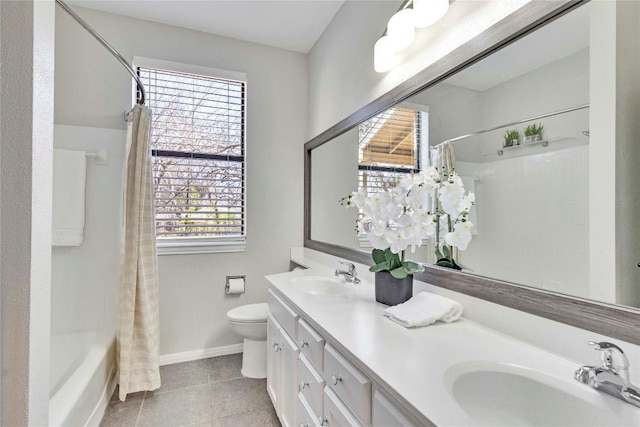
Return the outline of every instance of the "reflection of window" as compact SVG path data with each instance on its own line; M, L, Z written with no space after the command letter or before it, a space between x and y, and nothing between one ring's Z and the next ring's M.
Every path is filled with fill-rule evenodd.
M245 82L150 68L138 67L138 73L147 90L148 104L153 113L152 130L153 170L156 204L156 230L159 239L176 238L214 238L218 241L243 240L245 235L245 194L244 187L245 165Z
M365 187L369 193L388 189L394 186L403 175L420 170L421 164L420 160L421 128L424 113L416 110L398 107L389 109L366 121L359 125L359 187Z

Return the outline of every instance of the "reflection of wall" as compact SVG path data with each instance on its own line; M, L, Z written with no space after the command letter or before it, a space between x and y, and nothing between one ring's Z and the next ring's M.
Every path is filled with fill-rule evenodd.
M640 306L640 269L636 266L640 258L640 242L637 231L640 197L638 186L640 175L638 168L640 124L638 118L640 114L640 38L637 22L640 17L640 5L636 2L592 2L593 11L591 43L592 47L591 64L592 72L591 87L592 91L591 126L591 163L593 172L590 196L592 217L591 228L591 285L593 297L607 301L618 301L627 305ZM602 224L615 224L615 233Z
M478 274L579 296L588 296L588 260L589 213L588 208L588 182L589 178L588 155L589 147L585 145L568 149L551 151L541 154L497 161L482 164L458 162L459 174L480 176L482 181L475 186L478 215L478 233L462 256L462 263L471 268Z
M455 144L458 161L457 169L460 174L477 177L482 180L476 187L478 222L478 233L462 256L462 262L479 274L552 290L583 296L589 296L588 224L589 216L588 206L589 170L587 139L580 133L588 128L588 112L580 111L538 120L545 126L544 137L564 137L561 141L553 142L547 147L522 147L497 157L496 150L501 147L504 129L484 135L480 138L464 140ZM476 115L481 117L484 128L589 102L589 51L585 50L503 83L478 94L481 107L476 110ZM472 158L471 146L482 147L482 155ZM512 127L520 130L522 136L524 124Z
M429 107L429 136L428 140L430 145L436 145L448 139L479 130L484 125L481 121L481 92L442 83L414 96L410 99L411 103L423 105ZM457 148L456 154L465 158L479 158L481 146L477 145L462 145Z
M482 119L486 129L506 123L589 103L589 49L584 50L505 82L482 93ZM543 136L547 138L570 138L575 141L563 140L560 144L571 142L587 142L581 132L589 129L588 110L581 110L538 120L530 123L542 123L544 127ZM482 153L493 153L503 145L503 138L506 128L482 135ZM529 122L509 128L519 130L521 137L524 137L524 129ZM554 148L553 146L540 151L545 152ZM480 161L490 160L486 158Z
M640 2L624 2L619 8L617 19L617 77L616 110L617 114L616 147L616 238L619 278L616 297L616 301L629 306L640 307L640 269L637 265L640 261L640 238L638 238L638 214L640 210L640 169L638 161L640 156L640 28L637 24L640 19Z
M347 209L339 204L339 200L358 188L358 132L357 127L312 151L311 168L311 195L312 239L357 249L359 249L357 235L355 229L358 212L356 208Z

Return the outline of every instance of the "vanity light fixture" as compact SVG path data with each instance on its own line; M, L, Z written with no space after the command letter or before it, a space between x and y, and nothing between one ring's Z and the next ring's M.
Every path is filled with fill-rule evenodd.
M415 25L414 10L410 8L406 8L395 13L388 22L387 27L387 36L392 47L397 52L401 51L409 47L413 43L415 36Z
M386 31L374 46L374 68L376 72L382 73L391 70L396 64L396 53L408 48L413 42L416 28L425 28L433 24L442 18L448 10L450 0L406 0L395 14L389 20Z
M383 36L374 44L374 68L376 72L382 73L390 70L396 65L397 59L396 50L394 49L388 36Z
M449 0L413 0L414 22L415 27L420 28L425 28L433 24L442 18L448 10L449 6Z

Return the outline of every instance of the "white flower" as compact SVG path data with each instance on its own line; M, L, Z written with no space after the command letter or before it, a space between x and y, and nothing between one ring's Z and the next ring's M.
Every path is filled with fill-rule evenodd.
M445 242L462 250L466 249L471 239L471 225L468 214L476 199L473 193L466 194L461 178L455 174L441 177L435 167L429 167L419 173L406 174L392 189L368 194L365 188L361 188L356 192L351 193L349 206L356 206L360 212L359 231L365 233L375 249L389 249L395 253L404 252L409 246L413 250L422 245L423 239L433 239L437 234L445 240L436 242L439 246ZM437 195L437 212L431 212L433 199Z
M362 187L356 192L355 191L351 193L351 200L360 211L364 208L367 197L367 192L366 188Z
M394 230L387 233L386 238L390 248L391 252L395 253L399 253L402 251L406 250L409 244L409 240L402 238L402 232L398 230Z
M461 250L465 250L472 238L471 231L473 224L468 221L464 222L460 222L456 224L453 231L446 234L445 237L445 242L450 245L454 246Z

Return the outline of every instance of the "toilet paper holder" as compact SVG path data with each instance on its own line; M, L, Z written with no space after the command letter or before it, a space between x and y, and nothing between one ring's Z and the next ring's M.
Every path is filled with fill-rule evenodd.
M244 275L232 275L230 276L226 276L225 294L228 295L235 295L245 293L246 280L246 276ZM243 283L242 290L239 292L231 292L230 285L230 280L232 280L233 279L241 279Z

